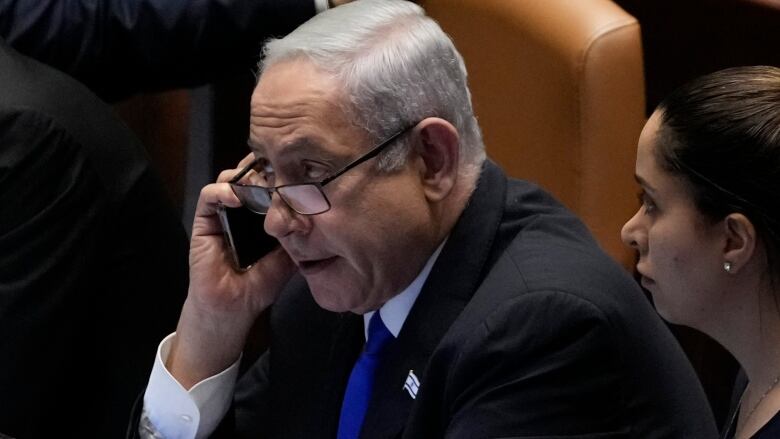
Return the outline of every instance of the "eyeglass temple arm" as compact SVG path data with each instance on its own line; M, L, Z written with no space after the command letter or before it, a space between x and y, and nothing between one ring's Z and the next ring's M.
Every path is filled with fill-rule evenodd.
M248 173L259 161L263 159L262 157L257 157L259 158L256 158L249 164L245 167L228 182L230 183L236 183Z
M414 124L400 130L375 147L365 155L348 164L335 173L324 179L320 182L320 186L324 186L349 170L377 156L381 151L395 140L401 135L416 125ZM229 183L236 183L254 167L263 157L258 157L249 164L230 180Z
M368 160L369 160L377 156L386 147L404 133L416 125L412 125L397 132L371 150L363 156L348 164L335 173L327 177L320 182L320 186L324 186L344 173Z

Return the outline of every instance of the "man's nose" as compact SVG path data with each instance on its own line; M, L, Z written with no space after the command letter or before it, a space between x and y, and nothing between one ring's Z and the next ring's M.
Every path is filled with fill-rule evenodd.
M311 226L311 219L306 215L299 214L293 211L277 193L271 194L271 204L267 212L264 227L266 232L277 239L281 239L286 236L293 233L307 233Z

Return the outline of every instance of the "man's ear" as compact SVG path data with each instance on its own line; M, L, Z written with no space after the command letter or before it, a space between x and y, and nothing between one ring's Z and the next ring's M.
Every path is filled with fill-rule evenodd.
M730 263L730 268L729 273L734 274L746 265L755 252L757 243L756 231L754 226L750 220L744 215L740 213L731 213L724 219L723 224L725 234L724 261Z
M417 136L412 148L416 154L415 158L426 197L430 201L435 202L440 201L447 197L454 187L458 177L459 149L459 136L456 128L446 120L440 118L430 117L420 122L416 128Z

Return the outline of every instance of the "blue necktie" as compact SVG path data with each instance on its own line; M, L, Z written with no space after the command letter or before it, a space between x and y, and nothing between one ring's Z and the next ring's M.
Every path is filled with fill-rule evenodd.
M368 338L364 349L354 366L347 385L342 406L338 431L338 439L355 439L359 437L360 432L370 399L374 381L374 375L384 349L394 337L385 326L377 310L370 319L368 333Z

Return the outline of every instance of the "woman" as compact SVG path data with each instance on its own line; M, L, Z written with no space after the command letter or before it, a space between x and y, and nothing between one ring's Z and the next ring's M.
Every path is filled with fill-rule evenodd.
M727 69L698 79L677 90L660 104L643 129L637 151L636 178L642 189L640 210L623 226L622 235L624 243L638 250L640 257L637 267L643 286L651 293L660 314L670 322L695 328L711 336L733 354L747 374L749 383L742 396L738 410L726 427L725 437L748 438L780 438L780 238L780 68L759 66Z

